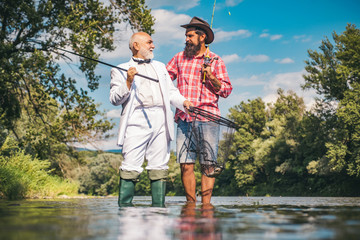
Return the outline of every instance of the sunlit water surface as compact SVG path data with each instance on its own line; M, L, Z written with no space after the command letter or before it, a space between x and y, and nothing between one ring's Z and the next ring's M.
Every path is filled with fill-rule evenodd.
M278 197L212 197L212 205L185 205L185 197L166 197L166 208L151 208L151 197L135 197L134 201L135 207L118 208L116 198L68 199L11 201L0 200L0 239L128 239L224 239L350 239L360 239L360 198Z

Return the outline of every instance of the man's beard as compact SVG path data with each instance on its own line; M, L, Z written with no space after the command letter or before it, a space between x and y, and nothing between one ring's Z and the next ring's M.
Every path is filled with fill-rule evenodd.
M147 50L144 48L140 48L139 53L146 59L153 59L154 57L154 55L152 51L148 50Z
M190 58L195 56L200 51L201 47L201 45L199 41L198 45L192 44L194 43L187 42L185 48L184 47L184 52L185 56Z

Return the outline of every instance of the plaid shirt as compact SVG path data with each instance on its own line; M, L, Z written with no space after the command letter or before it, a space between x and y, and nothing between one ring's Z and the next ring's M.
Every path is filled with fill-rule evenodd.
M232 90L232 86L224 63L220 57L210 51L208 55L212 58L216 57L219 58L211 63L211 68L215 77L221 82L221 88L219 91L215 91L213 86L209 79L205 78L205 84L201 84L205 75L201 73L202 64L203 66L205 54L203 56L190 58L185 57L184 52L180 52L173 57L169 62L166 67L172 80L177 79L177 86L181 94L187 99L192 102L195 106L208 111L214 114L220 115L220 111L218 107L219 96L225 98L229 96ZM175 116L176 123L180 117L181 120L193 121L195 119L177 108ZM197 120L203 121L207 121L205 118L197 116Z

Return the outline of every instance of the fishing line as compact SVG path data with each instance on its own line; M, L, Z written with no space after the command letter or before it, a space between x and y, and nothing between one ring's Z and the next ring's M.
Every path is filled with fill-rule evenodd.
M51 47L68 53L71 54L96 62L110 67L115 68L122 71L127 72L128 70L105 62L88 57L81 54L64 49L54 46L49 46ZM159 80L157 79L152 78L148 76L141 74L137 73L134 75L136 75L155 82L159 82ZM36 50L46 51L50 51L47 49L38 49ZM41 44L41 42L35 41L33 39L33 42L40 44Z

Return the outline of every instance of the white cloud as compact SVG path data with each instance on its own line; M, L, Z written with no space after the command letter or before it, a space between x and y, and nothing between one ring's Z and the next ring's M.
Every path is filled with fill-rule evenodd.
M240 60L240 57L236 54L233 54L229 55L225 55L221 57L225 64L230 64L228 63L236 62Z
M264 30L262 34L259 35L260 38L268 38L272 41L281 39L283 36L284 35L278 34L276 34L272 35L268 33L268 30Z
M249 78L239 78L232 80L231 81L233 86L257 86L266 85L268 80L270 77L270 73L264 73L266 74L254 75L253 75Z
M270 35L270 40L273 40L271 41L276 40L283 38L282 37L282 35L280 34L276 34L278 35Z
M180 1L158 0L146 0L146 4L148 7L152 9L161 7L168 6L172 7L178 10L187 10L199 5L200 1L201 0L184 0Z
M266 62L270 60L270 59L267 55L263 55L261 54L259 55L248 55L244 58L241 59L241 61L248 62Z
M119 149L119 147L117 145L117 138L116 136L112 137L112 138L99 141L97 141L90 143L77 143L72 146L80 148L85 148L91 150L108 150ZM118 134L117 133L117 130L116 132L114 135Z
M234 88L233 92L226 101L227 107L237 104L244 100L251 98L257 97L261 97L265 103L274 103L278 96L276 91L280 88L286 92L290 90L296 93L298 96L303 98L307 109L311 108L315 102L314 97L317 96L315 90L308 90L304 91L301 89L301 85L304 84L303 74L306 74L305 70L300 72L295 72L283 73L274 75L270 72L262 74L257 75L253 75L248 78L241 78L231 79L232 84ZM253 96L252 94L248 93L241 93L240 97L235 94L234 90L249 87L255 88L256 86L260 87L259 91L257 92L257 96ZM261 91L261 86L263 86ZM236 97L233 96L234 93Z
M184 24L189 23L192 17L188 15L184 14L176 14L175 12L162 9L152 10L152 13L156 19L154 27L156 33L152 36L154 40L156 46L157 44L164 45L169 45L173 44L182 45L185 43L185 29L179 26ZM252 36L248 30L239 29L241 30L227 32L219 29L214 29L215 38L215 42L228 41L235 37L240 37L244 38Z
M305 35L297 35L293 37L297 43L299 41L304 42L310 42L312 38L311 36L308 36L304 34Z
M219 108L221 112L221 114L224 118L229 112L229 108L236 106L234 105L238 105L242 102L240 101L246 101L246 100L251 98L252 96L250 92L245 92L237 93L236 94L234 90L233 91L227 98L221 98L219 101Z
M107 112L106 115L107 118L120 118L121 112L122 110L119 108L115 109L114 109Z
M177 14L171 11L166 10L162 9L154 10L153 9L152 13L156 19L154 27L156 33L152 36L154 40L156 47L158 44L167 45L174 44L183 45L185 42L185 29L179 26L190 22L191 18L190 16L183 14Z
M283 59L275 59L274 61L281 64L286 64L295 63L293 62L295 61L290 58L285 58Z
M116 125L113 129L108 132L108 133L110 136L109 138L96 141L92 142L88 142L76 143L73 144L74 147L83 148L85 148L91 150L102 150L119 149L118 145L117 147L118 128Z
M302 35L295 35L293 38L296 40L306 38L306 35L304 34Z
M239 55L237 54L232 54L230 55L226 55L222 56L222 60L227 64L234 62L268 62L270 59L270 57L266 55L261 54L259 55L248 55L244 57L237 56Z
M116 48L114 51L108 52L103 52L100 56L100 58L107 59L122 58L127 57L125 58L130 58L131 56L131 52L129 49L129 45L128 45L130 37L131 37L134 32L130 27L129 25L124 23L120 23L115 26L116 31L114 34L114 44Z
M244 1L242 0L226 0L226 6L232 7L237 5L242 2Z
M217 30L215 28L214 32L215 36L215 41L217 42L228 41L232 39L234 37L239 37L246 38L251 36L251 33L247 30L239 29L241 30L226 32L227 31Z
M289 89L293 90L296 88L300 88L300 84L304 81L302 76L305 72L291 72L289 73L284 73L278 74L272 77L268 84L265 88L265 91L270 92L276 92L278 88L282 88L286 90L290 90Z
M303 91L301 88L301 85L304 84L303 74L305 74L305 70L300 72L294 72L278 74L270 78L270 79L264 87L264 97L261 98L267 103L271 102L275 102L277 98L277 89L281 88L286 91L291 90L296 93L300 97L302 97L308 110L313 105L316 94L314 90Z

